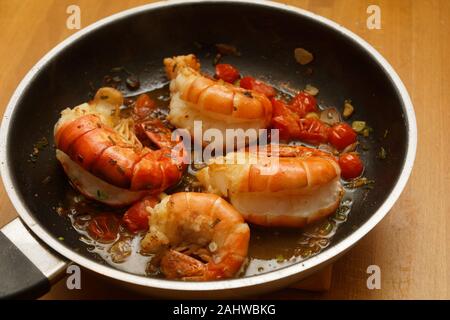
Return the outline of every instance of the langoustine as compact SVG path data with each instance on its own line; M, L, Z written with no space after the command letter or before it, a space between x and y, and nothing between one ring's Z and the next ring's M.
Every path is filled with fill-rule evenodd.
M63 110L54 130L57 157L74 186L84 195L109 205L122 206L131 204L148 194L157 194L179 181L186 166L183 161L184 149L182 144L175 141L170 145L170 129L163 133L169 137L155 142L159 147L156 151L142 145L135 133L134 123L131 119L119 117L119 108L123 103L123 95L113 88L101 88L90 103L85 103L74 108ZM152 131L148 133L150 139L157 137ZM150 123L141 123L144 127Z
M340 180L340 168L333 156L317 149L298 146L279 146L275 154L270 154L263 152L232 152L223 157L211 159L208 166L198 172L197 177L209 192L214 192L229 199L231 204L243 215L246 221L263 226L302 227L334 212L339 205L343 190Z
M250 229L243 219L239 212L223 199L215 194L182 192L169 195L153 208L146 208L149 212L149 231L141 242L141 252L158 255L161 257L159 263L161 272L170 279L205 281L235 277L246 260L250 235Z
M195 140L205 144L203 137L196 136L194 130L194 121L201 121L202 130L214 129L219 130L223 137L226 137L226 129L257 130L267 128L270 124L272 113L272 104L266 96L253 90L247 90L222 81L212 79L200 73L200 64L193 54L184 56L179 56L163 59L167 75L171 81L170 88L171 94L170 111L168 119L174 126L188 130ZM234 141L234 137L223 141L231 145ZM247 144L253 141L257 135L249 137Z

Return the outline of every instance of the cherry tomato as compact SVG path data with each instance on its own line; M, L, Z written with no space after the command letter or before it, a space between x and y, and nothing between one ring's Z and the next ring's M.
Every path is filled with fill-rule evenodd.
M265 83L255 79L253 77L245 76L247 77L243 77L240 81L240 87L241 87L248 90L253 90L260 93L265 95L269 98L270 98L274 97L276 93L274 88L266 84Z
M272 112L273 114L272 123L272 127L279 130L279 137L284 140L289 140L298 136L300 132L298 123L299 119L297 115L293 112L287 106L283 101L275 99L271 99L273 108Z
M362 162L359 156L353 153L343 153L339 158L339 165L341 169L341 174L344 179L349 180L359 177L362 173L364 167Z
M229 64L217 64L215 68L215 77L229 83L234 83L240 76L238 69L233 66Z
M134 232L140 231L144 231L148 230L149 224L148 218L150 213L147 211L147 207L153 208L158 202L154 197L149 197L138 202L128 209L124 215L122 219L123 222L129 231Z
M353 130L351 126L343 122L335 125L330 129L328 139L331 144L339 150L343 149L357 140L357 133Z
M304 118L307 113L317 111L317 102L315 97L305 92L300 92L292 99L289 105L290 108L299 115L300 118Z
M328 139L328 135L329 127L319 120L314 118L305 118L299 120L300 133L297 138L303 141L309 143L316 145L323 143L326 143Z
M146 94L141 94L137 99L135 103L134 112L139 118L146 118L155 107L156 105L154 101Z
M111 242L115 240L119 231L120 222L118 218L112 213L104 213L98 215L91 219L88 225L88 232L91 237L100 242L106 243Z

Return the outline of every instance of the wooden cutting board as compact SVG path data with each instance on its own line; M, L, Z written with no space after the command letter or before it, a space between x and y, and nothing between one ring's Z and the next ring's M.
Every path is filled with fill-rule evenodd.
M419 146L414 169L407 187L389 215L349 253L334 264L331 289L320 294L290 289L271 294L268 298L282 298L286 299L309 298L368 299L373 298L394 299L450 299L450 254L450 197L446 196L450 187L450 146L447 135L450 124L450 24L450 0L286 0L282 2L303 8L336 21L365 39L384 55L401 77L410 93L415 107L419 130ZM0 115L14 90L27 71L49 50L75 31L66 29L66 10L69 5L79 5L82 13L82 27L119 11L149 2L144 0L0 0ZM123 298L131 295L86 272L85 288L95 290L95 285L105 288L102 295L89 295L87 290L69 292L61 281L46 298ZM16 214L0 182L0 226L11 220ZM370 4L376 4L381 8L382 30L370 30L366 28L367 9ZM382 290L368 290L366 284L368 266L373 264L380 266L382 273ZM329 288L330 271L324 273L315 282L314 288ZM323 280L328 285L320 286Z

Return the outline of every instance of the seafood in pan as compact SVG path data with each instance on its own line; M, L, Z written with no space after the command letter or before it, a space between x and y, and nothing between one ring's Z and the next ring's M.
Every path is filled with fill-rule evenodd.
M340 181L340 169L338 163L330 154L316 149L299 146L281 146L274 157L266 154L246 152L232 152L223 157L210 160L207 167L197 172L197 177L208 190L229 199L231 204L241 213L248 222L263 226L294 227L302 227L334 212L338 208L343 191ZM245 161L239 162L239 158Z
M112 87L101 87L90 102L62 111L54 130L56 154L72 185L83 197L70 210L76 229L99 247L104 246L103 256L117 267L129 265L134 261L145 269L144 274L175 280L207 281L244 276L256 257L255 244L265 233L271 239L271 232L302 235L303 229L320 224L338 211L345 193L344 183L357 181L365 169L357 151L359 129L346 123L336 111L318 106L314 90L302 90L292 97L257 79L242 75L235 66L217 63L215 75L209 75L201 71L199 59L191 54L163 59L163 64L169 83L167 87L133 97L125 104L123 93ZM208 143L203 136L195 136L195 122L225 137L227 130L245 130L276 129L281 141L272 140L263 146L258 140L247 139L244 146L237 146L225 155L218 154L203 163L194 163L187 144L197 143L206 148ZM178 130L191 133L187 140ZM228 150L231 142L224 138ZM79 223L81 207L84 213ZM167 99L155 101L165 95Z

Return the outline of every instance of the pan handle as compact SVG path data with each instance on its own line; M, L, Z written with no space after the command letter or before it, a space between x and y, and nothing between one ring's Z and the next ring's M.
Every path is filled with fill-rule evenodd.
M33 299L38 298L50 290L51 283L57 281L68 264L64 259L44 245L28 230L20 219L17 218L2 228L0 234L0 299Z

